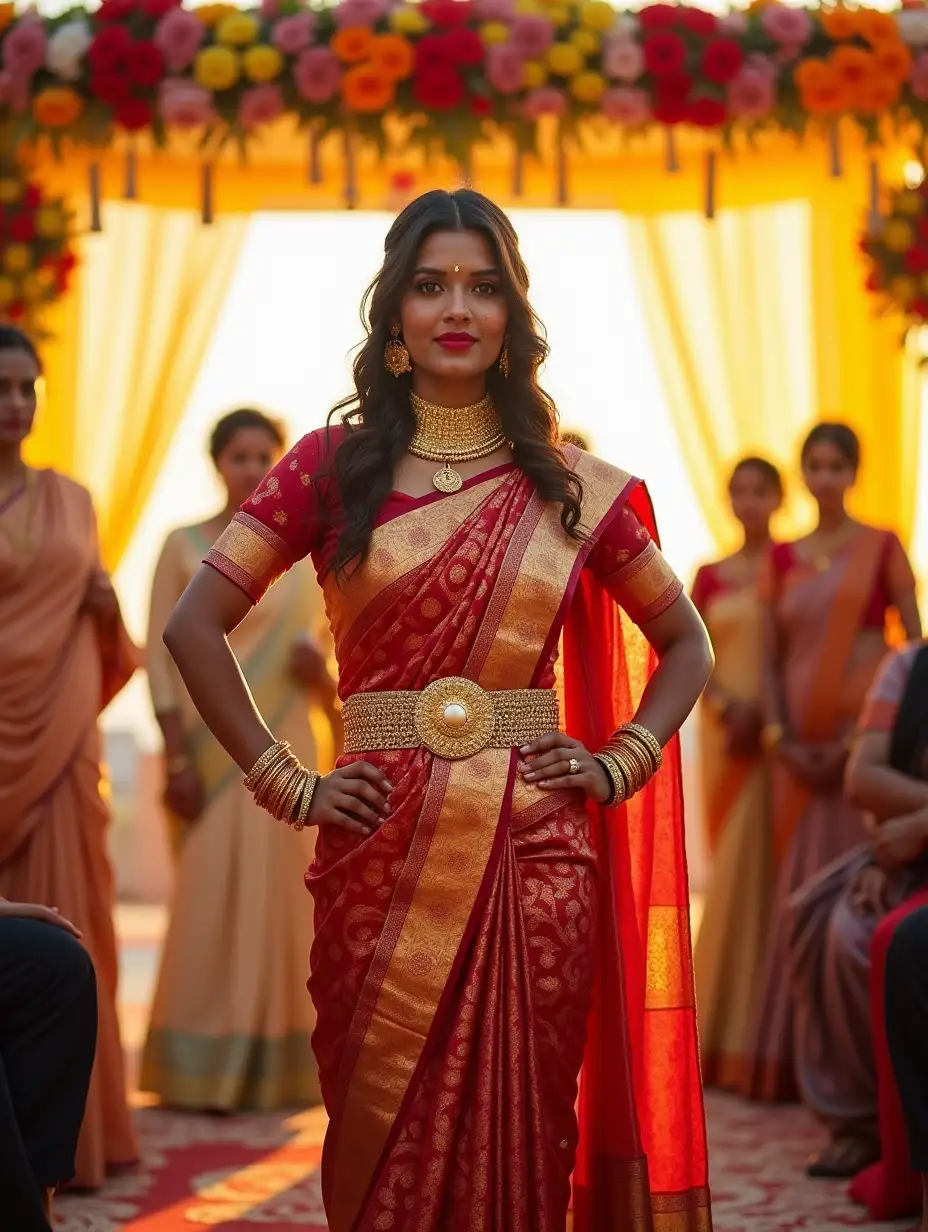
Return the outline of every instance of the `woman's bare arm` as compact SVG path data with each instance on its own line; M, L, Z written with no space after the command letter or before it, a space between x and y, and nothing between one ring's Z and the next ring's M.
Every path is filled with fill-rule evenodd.
M684 593L667 610L642 626L642 631L658 655L659 662L643 693L636 720L652 732L663 746L678 731L695 706L711 675L714 664L714 657L709 636L696 608Z
M870 732L858 738L848 763L845 779L845 794L852 804L873 814L880 820L896 817L915 812L928 806L928 784L894 769L889 764L891 736L881 732Z
M202 565L179 600L164 630L164 641L173 658L193 702L208 727L233 759L246 773L275 741L257 709L241 670L228 642L228 636L251 611L252 602L237 586L210 566Z
M919 639L922 633L921 620L916 591L909 590L897 597L896 603L899 616L908 640L913 641Z

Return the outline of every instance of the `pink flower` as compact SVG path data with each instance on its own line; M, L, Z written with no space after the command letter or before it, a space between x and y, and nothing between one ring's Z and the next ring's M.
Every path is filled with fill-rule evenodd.
M194 60L206 36L207 27L193 12L175 7L165 14L157 23L154 34L154 42L161 52L169 69L173 71L179 71L188 67Z
M505 21L513 16L515 12L515 0L473 0L473 13L475 18L480 21Z
M525 117L532 120L537 120L546 115L561 116L567 111L567 99L563 91L555 87L548 86L532 90L524 100L522 109Z
M610 121L630 127L639 126L651 119L651 102L648 92L639 88L618 87L607 90L604 94L600 104L602 112Z
M761 23L766 33L778 43L791 47L802 47L810 39L813 29L811 18L805 9L791 7L774 0L761 8Z
M3 65L10 73L19 78L29 78L44 65L46 52L47 40L43 21L36 13L30 12L25 15L10 29L2 43L2 57Z
M163 80L159 88L159 110L162 118L167 125L179 128L189 129L208 125L216 119L211 92L193 82L183 78L168 78Z
M276 119L285 111L285 103L280 87L275 84L263 84L246 89L242 94L238 112L238 122L247 132Z
M522 88L524 81L524 58L508 44L491 46L487 50L485 64L487 79L492 87L500 94L515 94Z
M540 14L527 14L516 17L511 27L508 45L524 59L539 59L544 57L554 40L554 27L549 19Z
M924 52L915 59L913 66L909 83L913 94L921 101L928 101L928 52Z
M734 117L742 119L758 119L767 115L773 110L776 100L776 74L772 71L767 71L755 65L746 64L728 86L727 93L727 103L730 114Z
M389 8L389 0L342 0L332 11L335 24L339 29L355 27L372 27L385 16Z
M325 47L313 47L301 52L294 65L293 70L294 84L301 98L310 103L326 103L338 90L341 78L341 66L336 56Z
M603 69L607 76L620 81L633 82L641 76L644 68L644 57L641 45L629 38L607 38L603 50Z
M259 7L259 11L262 17L268 20L274 20L279 16L282 6L282 0L260 0Z
M9 71L1 71L0 76L0 105L8 106L14 114L21 114L25 112L29 104L30 94L30 77L21 77Z
M717 29L719 34L726 37L740 37L747 32L749 25L747 15L741 11L735 10L718 18Z
M290 16L282 18L274 25L271 35L271 41L276 49L286 55L297 55L312 44L316 23L316 14L307 10Z

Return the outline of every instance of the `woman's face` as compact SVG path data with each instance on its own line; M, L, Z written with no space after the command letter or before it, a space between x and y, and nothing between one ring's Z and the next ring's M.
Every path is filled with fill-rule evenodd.
M754 466L744 466L735 471L730 484L730 498L733 514L748 535L762 535L768 533L770 520L781 504L781 496L775 485Z
M810 446L804 456L802 466L803 477L811 494L822 509L835 509L844 505L845 496L856 480L856 470L846 456L833 443L822 441Z
M217 459L216 468L227 490L230 504L237 506L245 503L279 459L281 451L275 438L265 429L256 426L238 429Z
M27 351L19 349L2 349L0 353L0 446L10 447L21 444L29 435L32 429L36 411L36 385L40 374L36 362Z
M429 236L421 246L411 286L404 295L400 310L400 328L415 372L450 381L465 381L485 373L499 357L504 341L508 318L508 308L495 256L485 237L476 231L438 231Z

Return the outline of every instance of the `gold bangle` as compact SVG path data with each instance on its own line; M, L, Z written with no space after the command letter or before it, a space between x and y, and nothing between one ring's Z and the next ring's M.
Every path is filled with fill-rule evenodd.
M638 739L649 751L654 759L655 767L655 772L661 768L663 761L663 752L662 747L656 736L648 729L636 721L631 721L623 725L621 730Z
M273 744L259 757L243 780L245 786L249 791L253 792L259 779L266 768L278 757L281 752L289 750L290 746L287 741L280 741Z
M306 777L297 814L292 823L293 829L299 831L304 830L316 788L321 777L316 771L306 771Z
M606 752L601 752L594 755L594 760L601 765L610 783L611 791L609 798L602 805L607 808L616 806L625 799L626 787L624 776L617 761Z
M785 738L785 730L783 724L776 721L765 726L762 730L760 738L760 743L763 750L768 753L775 751Z

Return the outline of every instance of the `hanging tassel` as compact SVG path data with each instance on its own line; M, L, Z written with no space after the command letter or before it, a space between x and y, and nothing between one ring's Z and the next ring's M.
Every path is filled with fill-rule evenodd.
M512 194L516 197L522 197L524 190L524 157L523 152L520 147L516 146L513 162Z
M717 154L713 149L706 152L705 174L705 201L704 210L706 219L710 221L714 220L716 215L717 160Z
M869 200L868 211L868 232L872 235L878 234L881 222L879 195L879 166L877 160L872 158L869 162L868 169L868 196Z
M90 229L91 233L101 233L103 229L101 213L101 192L100 169L99 164L93 163L89 168Z
M347 209L355 209L357 204L357 186L353 134L346 126L343 137L345 168L345 205Z
M680 171L680 167L677 152L675 127L671 125L665 126L666 150L666 171L670 174L676 174Z
M829 133L829 173L832 178L840 178L843 173L839 126L837 121L832 126Z
M568 203L568 186L567 181L568 175L567 158L563 132L559 123L557 128L556 137L556 204L560 207L565 207Z
M209 164L204 164L201 173L201 219L204 226L212 225L214 219L214 198L213 167Z
M124 199L129 201L133 201L137 199L137 160L134 145L128 149L126 156L125 169L125 176Z
M323 179L321 166L320 151L321 143L317 124L313 122L309 130L309 160L308 173L309 183L313 185L320 185Z

